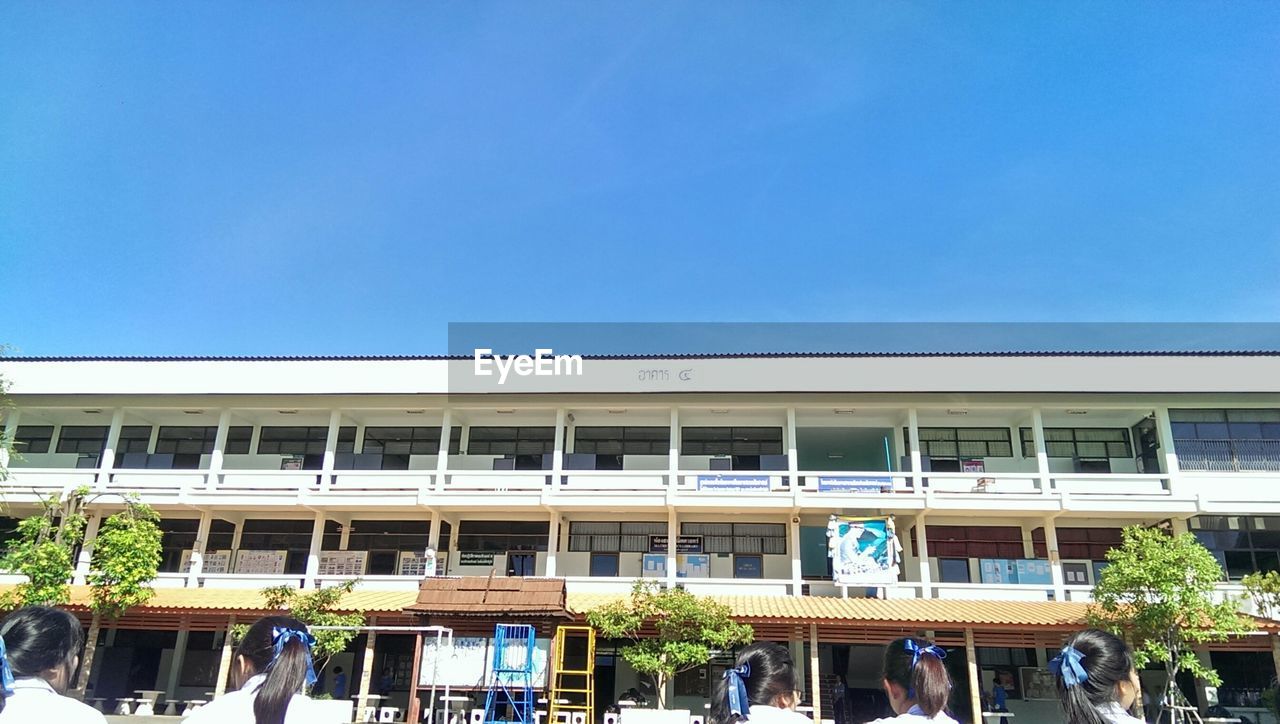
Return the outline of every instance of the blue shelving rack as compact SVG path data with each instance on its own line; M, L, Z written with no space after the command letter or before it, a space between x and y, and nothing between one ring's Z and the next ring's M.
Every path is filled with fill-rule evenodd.
M491 677L486 698L484 723L489 724L534 724L535 712L535 702L533 694L533 674L535 643L535 631L532 625L506 624L497 624L495 630Z

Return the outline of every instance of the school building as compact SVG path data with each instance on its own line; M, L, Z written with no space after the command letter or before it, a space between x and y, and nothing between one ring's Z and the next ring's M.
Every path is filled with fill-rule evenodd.
M1222 596L1239 596L1241 576L1280 567L1280 353L1128 353L691 355L583 358L581 374L479 376L472 358L0 358L0 375L11 383L3 426L16 445L3 483L5 534L44 497L87 485L94 493L86 542L77 567L72 607L89 623L85 579L97 524L120 506L120 494L137 494L162 515L163 558L153 601L100 628L86 697L114 700L152 689L183 700L210 696L224 688L230 660L226 630L266 613L260 589L278 584L308 589L359 578L343 607L363 612L371 628L325 667L323 687L332 692L336 666L346 671L345 697L380 697L406 712L423 656L412 626L444 625L469 646L491 634L494 622L534 622L541 640L644 579L721 599L762 638L789 644L804 670L806 703L819 719L856 723L877 704L880 644L907 633L926 633L948 648L960 718L973 718L970 701L999 678L1018 721L1061 721L1044 671L1066 633L1081 628L1093 585L1123 527L1136 524L1194 533L1223 563ZM831 515L893 516L902 549L899 581L876 588L842 587L832 580L825 533ZM1280 658L1277 623L1259 618L1259 632L1203 650L1225 681L1215 693L1185 682L1201 706L1216 700L1253 721L1271 721L1260 701ZM646 686L616 653L620 642L601 641L596 650L597 709ZM726 658L672 681L670 704L700 713ZM483 662L450 669L454 691L483 691Z

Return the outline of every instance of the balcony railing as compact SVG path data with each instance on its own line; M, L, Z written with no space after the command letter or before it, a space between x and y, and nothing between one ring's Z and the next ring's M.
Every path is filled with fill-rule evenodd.
M1280 440L1215 439L1211 440L1196 439L1192 440L1175 440L1175 447L1180 467L1184 470L1211 472L1245 472L1249 471L1270 472L1280 471Z

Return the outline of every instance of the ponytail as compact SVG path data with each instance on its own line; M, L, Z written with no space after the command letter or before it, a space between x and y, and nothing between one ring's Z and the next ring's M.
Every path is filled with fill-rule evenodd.
M256 724L283 724L289 704L294 696L315 684L316 680L311 653L315 640L302 623L289 617L276 616L262 618L250 628L237 650L237 655L244 657L256 674L261 674L266 677L256 691L253 707Z
M945 710L952 688L950 676L942 660L947 655L943 649L924 640L913 638L903 638L892 642L886 647L883 672L883 678L903 688L911 700L930 718Z
M70 686L80 651L84 643L84 632L78 619L64 610L43 606L26 606L10 613L0 626L0 712L4 707L5 699L13 695L14 678L37 678L44 680L60 693ZM49 672L55 672L51 679Z
M751 707L775 707L779 700L790 700L799 689L798 676L789 649L778 644L767 642L756 642L741 650L732 668L726 670L722 678L713 684L708 724L731 724L747 721Z
M1127 646L1117 637L1102 630L1090 629L1078 633L1069 638L1058 655L1050 661L1049 668L1056 678L1058 693L1068 724L1107 724L1108 719L1101 714L1100 708L1115 702L1116 685L1128 679L1134 668L1132 656Z

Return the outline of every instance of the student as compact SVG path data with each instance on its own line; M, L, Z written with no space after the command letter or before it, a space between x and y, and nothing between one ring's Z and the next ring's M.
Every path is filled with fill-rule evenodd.
M896 640L887 645L883 663L882 684L891 708L899 716L879 719L870 724L888 724L892 722L936 722L948 724L958 724L944 711L952 688L951 679L942 660L945 656L944 650L924 640L909 637Z
M1070 637L1057 656L1050 661L1049 670L1056 676L1058 691L1068 724L1142 724L1141 720L1131 715L1129 711L1141 693L1141 686L1131 652L1121 639L1107 632L1089 628Z
M334 710L320 705L305 696L303 688L312 686L316 680L311 655L314 640L303 623L293 618L282 616L269 616L259 620L249 628L236 650L232 670L232 682L237 690L215 699L185 719L186 724L335 724L342 719Z
M790 653L786 647L770 642L757 642L746 647L739 653L734 667L726 671L713 688L709 724L731 724L748 720L754 724L813 724L809 718L794 711L801 698L799 679Z
M340 700L345 699L347 695L347 676L342 667L335 667L334 671L333 698Z
M83 703L62 695L72 684L71 680L78 665L84 637L80 622L69 613L58 609L41 606L27 606L8 614L0 628L0 724L29 724L33 722L48 721L60 724L106 724L102 713Z

